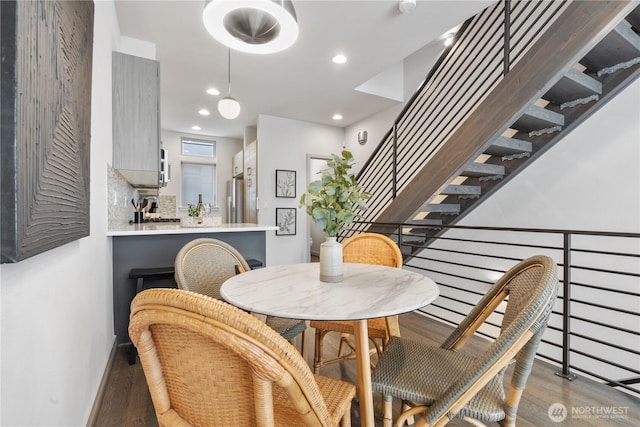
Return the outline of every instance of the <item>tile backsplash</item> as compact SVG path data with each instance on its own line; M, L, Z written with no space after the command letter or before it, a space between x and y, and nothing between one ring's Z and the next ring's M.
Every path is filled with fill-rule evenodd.
M176 195L160 195L158 198L158 204L159 204L157 212L160 214L160 217L167 218L177 218L176 209Z
M108 225L109 229L119 228L128 224L133 218L134 208L131 202L133 198L136 202L140 197L138 191L133 188L118 171L108 165L107 170L108 177L107 181L108 189L107 205L108 209ZM157 213L164 218L176 218L176 195L160 195L158 198L158 205Z
M108 219L108 229L117 228L129 223L133 218L134 209L130 199L138 200L138 192L132 188L120 173L109 165L107 171L108 177L107 181L108 189L107 193Z

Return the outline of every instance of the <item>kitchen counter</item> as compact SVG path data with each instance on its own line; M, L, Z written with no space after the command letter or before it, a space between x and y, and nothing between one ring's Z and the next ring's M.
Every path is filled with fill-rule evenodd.
M248 223L223 224L215 227L184 227L177 223L164 223L158 222L156 223L151 222L140 224L127 224L120 227L109 229L106 236L132 236L155 235L188 234L213 233L229 233L238 232L263 231L277 230L278 226L271 226Z
M128 331L129 307L136 290L135 281L128 276L131 269L146 268L161 268L173 266L178 252L186 243L198 238L213 238L227 243L239 251L246 260L253 259L264 264L266 259L266 233L276 231L278 227L247 223L239 224L225 224L215 227L181 227L179 223L145 223L126 225L110 229L107 233L112 239L113 268L114 328L118 344L129 342ZM177 287L173 279L145 282L145 287Z

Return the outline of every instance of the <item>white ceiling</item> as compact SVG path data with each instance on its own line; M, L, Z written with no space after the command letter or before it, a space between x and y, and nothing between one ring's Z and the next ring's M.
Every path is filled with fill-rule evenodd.
M193 1L115 0L121 35L156 44L156 58L160 63L161 87L161 127L168 130L213 136L243 138L245 126L256 125L259 113L330 125L345 127L398 104L399 100L355 90L360 86L382 90L371 83L364 84L377 76L383 83L387 75L397 69L404 59L430 43L442 43L441 36L493 2L489 0L419 0L415 10L408 14L399 13L397 0L322 1L312 0L293 0L300 28L298 40L289 50L269 55L254 55L231 51L231 95L241 103L242 111L236 120L226 120L219 115L216 107L218 99L227 95L227 49L207 33L202 22L203 0ZM347 64L337 65L330 61L336 53L344 53L348 58ZM206 94L205 90L212 86L218 88L222 95L215 97ZM200 116L196 111L205 107L212 112L208 117ZM340 113L344 119L338 122L332 119L333 113ZM192 131L191 126L198 124L202 131Z

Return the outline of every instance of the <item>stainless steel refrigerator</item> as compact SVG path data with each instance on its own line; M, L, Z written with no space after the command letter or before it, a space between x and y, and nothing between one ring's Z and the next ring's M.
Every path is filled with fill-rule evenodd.
M227 219L228 223L243 223L243 178L233 178L227 182Z

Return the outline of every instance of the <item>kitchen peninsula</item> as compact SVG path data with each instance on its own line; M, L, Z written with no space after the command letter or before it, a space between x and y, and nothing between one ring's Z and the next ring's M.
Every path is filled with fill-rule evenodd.
M188 242L197 238L213 238L226 242L234 247L247 259L255 259L264 263L266 256L266 232L276 230L277 226L268 226L253 224L224 224L214 227L183 227L178 223L145 223L141 224L127 224L111 227L106 235L112 237L113 271L114 325L118 345L129 342L128 331L129 306L135 294L136 282L128 277L130 270L136 268L149 268L173 266L177 252ZM170 281L162 283L158 280L157 286L175 286Z

